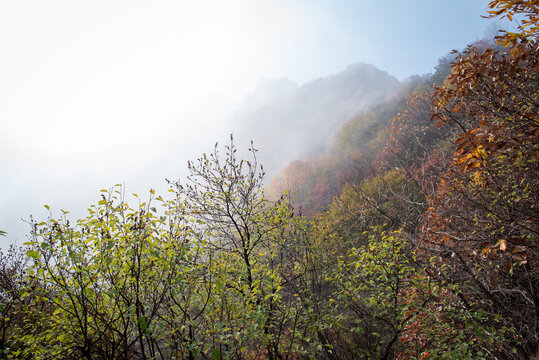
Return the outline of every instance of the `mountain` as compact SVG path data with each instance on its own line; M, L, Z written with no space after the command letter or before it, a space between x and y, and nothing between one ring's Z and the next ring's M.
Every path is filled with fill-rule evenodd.
M292 160L323 152L326 144L331 135L351 117L389 98L400 87L400 82L394 77L366 63L359 63L348 66L343 72L315 80L298 87L290 80L264 80L253 92L248 95L244 104L237 112L234 122L234 132L239 142L252 139L259 150L259 159L264 165L269 178Z

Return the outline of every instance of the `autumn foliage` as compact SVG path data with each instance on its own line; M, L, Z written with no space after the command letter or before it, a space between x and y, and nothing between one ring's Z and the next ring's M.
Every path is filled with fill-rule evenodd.
M266 188L253 146L250 161L238 159L234 142L190 163L187 181L170 182L172 199L165 199L151 191L149 199L131 208L121 187L106 191L85 218L70 223L66 213L34 224L31 239L24 252L14 249L0 256L0 358L41 359L351 359L530 359L539 357L539 52L538 1L492 0L487 16L521 20L514 32L503 32L494 40L483 40L442 59L434 74L407 81L393 98L353 117L331 138L324 153L291 163Z
M458 137L450 166L440 179L440 185L432 198L423 222L421 241L430 251L448 255L444 276L449 281L463 285L465 289L461 295L471 308L482 309L505 326L513 326L517 329L511 340L522 357L532 357L537 351L537 326L539 298L537 292L539 281L537 274L537 235L539 231L539 213L537 207L539 200L539 168L537 162L539 158L539 88L537 48L531 43L509 54L496 52L492 50L480 51L471 47L459 55L445 86L439 89L435 95L435 110L432 118L440 125L455 123L462 130Z

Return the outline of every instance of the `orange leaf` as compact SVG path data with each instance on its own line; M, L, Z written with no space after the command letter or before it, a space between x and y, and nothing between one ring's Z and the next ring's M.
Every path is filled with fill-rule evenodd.
M476 171L478 172L475 172L474 178L474 182L477 184L481 183L480 182L480 177L482 172L480 171Z

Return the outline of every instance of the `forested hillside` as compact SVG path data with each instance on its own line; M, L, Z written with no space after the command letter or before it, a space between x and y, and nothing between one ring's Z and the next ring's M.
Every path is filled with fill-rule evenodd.
M401 85L397 79L369 64L361 63L350 65L340 73L315 80L298 87L290 81L278 80L262 82L247 98L237 114L234 132L238 139L252 139L259 149L264 149L259 156L269 176L274 175L291 160L309 155L320 153L331 135L350 117L360 113L372 106L393 96L397 92Z
M97 203L89 208L87 218L70 221L68 213L34 221L30 240L22 249L12 248L0 257L0 359L505 359L536 359L539 355L539 287L537 238L539 233L539 6L536 1L496 0L491 2L489 16L520 20L514 32L503 32L491 42L481 41L440 60L434 74L412 79L336 127L321 154L291 163L265 187L264 173L253 144L246 160L241 159L233 139L189 164L188 179L170 180L170 194L129 197L121 185L103 191Z

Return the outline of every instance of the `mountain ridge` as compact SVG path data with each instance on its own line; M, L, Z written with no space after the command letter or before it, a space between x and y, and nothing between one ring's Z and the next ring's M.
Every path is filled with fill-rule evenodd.
M266 78L261 85L248 95L246 99L262 99L258 108L249 108L244 105L237 110L234 122L234 131L241 147L242 140L252 139L259 150L259 158L264 165L267 173L270 178L291 161L322 152L331 135L350 118L387 99L401 86L401 82L393 76L367 63L349 64L342 72L313 80L293 89L293 82L287 79L272 80Z

